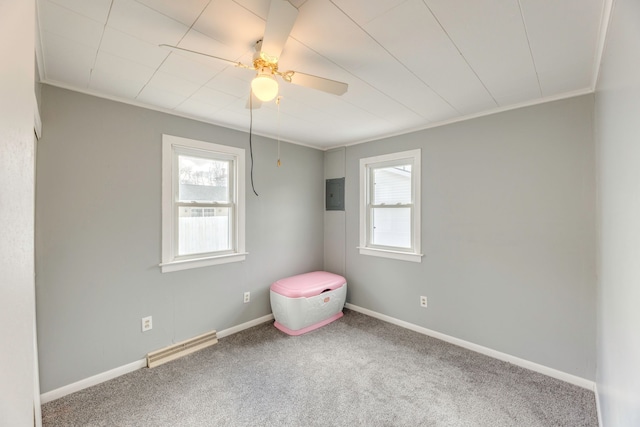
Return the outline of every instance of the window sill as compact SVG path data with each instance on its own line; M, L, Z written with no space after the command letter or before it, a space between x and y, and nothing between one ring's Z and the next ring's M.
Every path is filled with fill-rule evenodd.
M232 254L222 255L209 257L184 260L168 262L159 264L162 273L177 271L188 269L204 267L228 263L244 261L248 253L234 253Z
M360 255L374 256L400 260L420 263L424 254L410 253L398 251L387 250L370 248L366 247L358 247Z

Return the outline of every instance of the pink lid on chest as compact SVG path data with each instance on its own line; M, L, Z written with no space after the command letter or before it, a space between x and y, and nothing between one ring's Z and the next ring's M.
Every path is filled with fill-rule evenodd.
M322 271L318 271L309 273L293 276L278 280L271 285L271 290L281 295L291 298L311 297L319 294L326 290L334 290L343 286L346 282L345 278L339 275Z

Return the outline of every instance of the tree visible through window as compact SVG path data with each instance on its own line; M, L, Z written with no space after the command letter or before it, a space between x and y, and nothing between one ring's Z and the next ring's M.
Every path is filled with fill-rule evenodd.
M244 150L232 147L175 137L163 134L163 260L161 265L163 272L243 260L245 256L244 247Z
M179 212L178 229L178 256L189 255L232 250L232 236L233 224L230 220L233 207L233 201L231 183L229 178L232 167L232 161L211 159L178 154L178 170L179 174L178 197L177 203Z

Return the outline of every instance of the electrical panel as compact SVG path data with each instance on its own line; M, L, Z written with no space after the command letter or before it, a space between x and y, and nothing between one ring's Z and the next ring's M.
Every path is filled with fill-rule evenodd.
M325 208L327 211L332 210L344 211L345 178L326 179L326 189L325 193L326 199L325 204Z

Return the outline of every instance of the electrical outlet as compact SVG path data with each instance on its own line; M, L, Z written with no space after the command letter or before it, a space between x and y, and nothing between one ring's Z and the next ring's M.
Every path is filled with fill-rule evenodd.
M250 292L245 292L244 294L244 298L243 302L245 303L249 303L250 301Z
M141 319L142 327L142 331L144 332L148 331L152 329L152 316L148 316Z
M427 297L425 296L420 296L420 306L426 308L427 306Z

